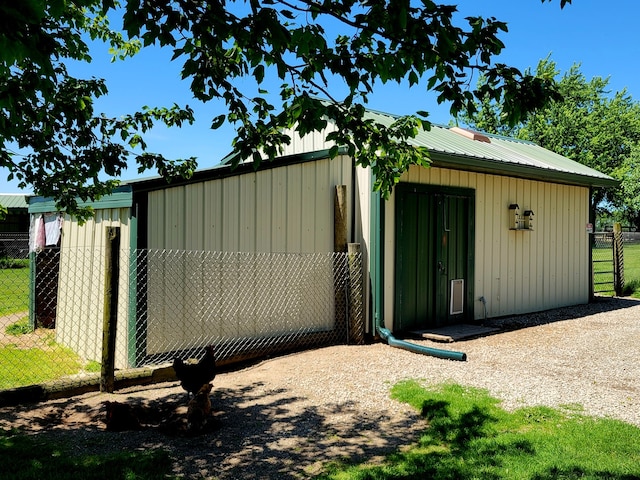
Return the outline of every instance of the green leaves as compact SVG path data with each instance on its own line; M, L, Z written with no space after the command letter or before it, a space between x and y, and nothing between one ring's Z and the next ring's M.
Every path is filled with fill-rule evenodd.
M528 114L520 123L508 115L519 107L514 96L507 94L507 103L500 105L487 94L477 106L479 110L465 120L475 128L492 133L514 135L534 142L557 153L610 175L622 182L620 188L599 189L594 192L593 203L601 208L612 208L624 213L626 222L636 224L640 229L640 192L635 172L640 144L640 103L632 99L626 91L611 93L608 86L609 80L598 77L587 80L581 72L579 65L574 65L561 76L555 63L548 58L539 63L534 77L527 82L509 87L515 89L525 89L535 98L543 90L549 91L548 85L555 84L551 100L538 111Z
M137 39L127 40L119 33L111 30L99 0L87 0L71 3L60 0L46 2L24 1L0 7L0 50L0 165L9 169L9 176L19 181L20 186L33 188L36 194L53 197L58 207L83 219L93 214L91 210L78 207L78 200L94 200L111 192L119 183L115 178L119 177L131 158L141 158L132 150L143 151L147 148L143 135L158 121L170 126L193 122L193 112L189 107L147 108L119 119L108 118L94 112L94 100L107 94L107 88L103 80L93 78L86 80L69 76L65 63L70 60L90 61L85 38L99 39L108 43L115 58L122 59L135 54L141 46ZM152 163L144 156L139 164L154 166L168 175L190 175L194 168L193 160L167 160L156 154Z
M283 131L293 127L300 136L323 130L331 120L339 129L326 135L334 144L332 156L345 149L359 163L373 168L377 186L386 196L410 164L428 165L426 152L407 143L422 128L428 128L427 112L400 119L390 125L363 120L364 107L378 82L421 84L441 103L448 103L454 116L476 111L476 99L503 102L505 120L514 124L554 96L553 82L493 62L504 46L498 36L508 28L503 22L478 17L459 19L455 7L428 0L347 1L274 0L224 1L162 0L128 0L118 9L114 0L49 1L29 0L0 6L0 164L6 166L26 185L32 185L37 193L54 196L64 206L75 209L73 198L95 197L107 193L116 181L102 181L105 174L116 179L129 160L135 159L142 170L153 167L165 176L190 175L195 167L194 159L171 160L147 151L144 134L158 122L175 127L194 120L190 107L144 108L118 119L109 119L92 111L95 99L108 93L104 81L75 79L66 73L67 60L91 61L85 38L107 42L114 61L128 58L147 46L156 45L171 49L195 98L204 102L219 100L226 110L213 117L210 128L218 129L227 121L234 125L237 134L232 143L241 159L253 158L257 168L263 157L273 159L291 139ZM20 158L6 150L8 142L16 142L26 152ZM468 86L480 74L486 81L474 91ZM124 32L113 31L108 20L122 21ZM271 92L274 78L280 85L277 92Z

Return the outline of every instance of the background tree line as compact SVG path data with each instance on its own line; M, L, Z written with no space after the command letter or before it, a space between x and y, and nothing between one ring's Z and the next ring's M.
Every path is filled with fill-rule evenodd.
M619 188L603 188L595 190L592 198L601 224L617 221L640 230L640 103L636 101L625 91L611 92L608 87L609 79L600 77L588 79L581 73L579 64L574 64L567 72L560 74L555 63L548 57L538 64L535 74L556 79L559 96L537 111L527 114L520 122L513 124L506 123L503 108L496 102L487 98L477 102L477 110L471 114L462 116L461 121L474 129L531 141L559 154L607 174L621 182Z

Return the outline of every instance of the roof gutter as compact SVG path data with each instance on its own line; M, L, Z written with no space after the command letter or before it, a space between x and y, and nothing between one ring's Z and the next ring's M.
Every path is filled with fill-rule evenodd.
M473 172L516 177L532 180L590 187L615 187L620 185L619 181L609 177L596 177L570 172L565 172L526 165L502 162L486 158L482 158L460 155L447 154L440 152L430 151L432 166Z

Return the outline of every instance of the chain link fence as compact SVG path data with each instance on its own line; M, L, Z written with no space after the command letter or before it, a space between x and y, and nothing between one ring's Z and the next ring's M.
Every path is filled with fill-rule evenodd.
M65 384L97 383L107 361L112 362L118 376L135 378L143 372L170 367L173 358L196 359L201 357L207 345L215 345L218 363L222 365L280 353L332 344L363 343L365 334L362 262L361 253L293 254L232 253L156 250L116 250L110 254L103 249L50 249L31 254L30 259L4 263L0 276L0 391L35 384L46 384L48 389L64 388Z
M29 232L0 232L0 259L24 259L28 258L29 250Z

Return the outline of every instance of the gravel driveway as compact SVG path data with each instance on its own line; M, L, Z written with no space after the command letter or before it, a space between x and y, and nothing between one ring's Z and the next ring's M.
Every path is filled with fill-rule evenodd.
M486 323L504 329L498 334L444 345L421 340L417 343L467 352L468 362L449 361L413 353L379 343L365 346L335 346L272 359L241 370L218 375L213 384L214 427L201 436L189 437L153 426L137 432L107 432L102 421L104 400L116 400L143 406L150 416L183 415L186 395L175 382L128 389L109 395L96 393L28 406L4 409L0 414L0 428L19 427L33 434L68 440L78 452L102 452L125 448L135 449L166 448L175 459L175 472L189 478L243 479L304 478L316 475L324 462L341 458L376 458L414 441L426 425L412 409L389 398L389 387L401 379L414 378L429 384L449 381L487 389L509 409L527 405L582 406L587 414L613 417L640 426L640 363L636 357L640 346L640 301L629 299L604 299L594 304L560 309L539 314L492 320Z

